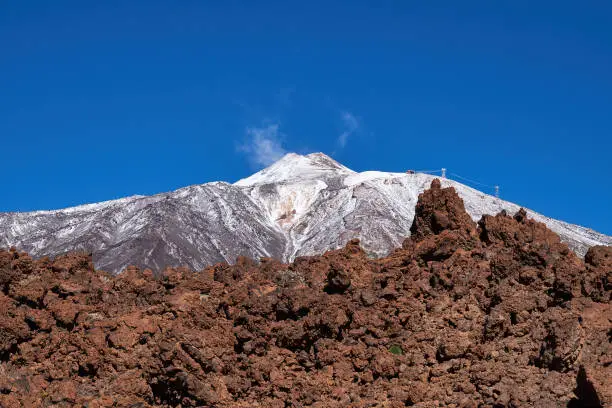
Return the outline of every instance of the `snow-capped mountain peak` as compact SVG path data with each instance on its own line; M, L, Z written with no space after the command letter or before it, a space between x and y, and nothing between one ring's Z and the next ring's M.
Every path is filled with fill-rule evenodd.
M323 179L329 176L347 175L354 172L323 153L314 153L306 155L301 155L293 153L288 153L282 158L268 167L244 179L237 181L235 185L244 187L259 184L268 184L302 180Z
M255 258L271 256L288 262L297 256L317 254L343 245L352 238L359 238L364 249L372 255L381 256L397 246L409 235L418 195L429 186L434 177L419 173L413 174L372 171L356 173L322 153L303 155L290 153L272 165L236 183L215 182L187 187L172 192L150 196L139 196L59 210L24 213L0 213L0 247L14 246L35 256L56 255L67 251L82 250L92 252L95 266L116 273L131 263L161 271L166 266L186 265L196 270L220 261L234 262L239 254ZM545 224L581 256L592 245L612 245L612 238L589 229L549 218L529 210L529 216ZM495 214L502 210L512 214L519 209L517 205L486 194L450 179L442 179L442 186L453 186L464 201L466 209L475 221L485 214Z

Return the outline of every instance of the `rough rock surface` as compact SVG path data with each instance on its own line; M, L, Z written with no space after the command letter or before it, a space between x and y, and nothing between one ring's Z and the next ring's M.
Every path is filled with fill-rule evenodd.
M269 258L257 262L241 257L234 265L218 264L197 273L184 269L168 269L157 279L151 271L130 267L116 277L95 270L87 255L72 254L56 258L36 260L15 250L0 252L0 407L306 407L397 407L476 406L596 407L612 405L611 293L612 247L591 247L583 262L543 224L530 220L524 212L483 217L477 225L471 221L454 189L434 187L420 196L411 237L385 259L371 260L354 239L342 249L284 264Z

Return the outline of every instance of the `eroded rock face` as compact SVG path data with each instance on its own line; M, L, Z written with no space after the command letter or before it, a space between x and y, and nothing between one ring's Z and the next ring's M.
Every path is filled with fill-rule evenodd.
M608 406L612 404L610 335L612 331L610 302L611 248L593 247L583 263L543 225L526 218L525 214L486 216L476 225L472 223L455 193L436 184L420 197L413 236L386 258L372 261L353 240L343 249L312 257L303 257L288 265L267 258L257 262L242 257L235 265L217 264L197 273L183 268L168 269L157 279L149 271L131 267L115 278L94 269L88 255L78 254L34 261L27 254L0 250L0 407L197 407L287 407L519 406L557 407Z
M453 187L441 188L441 184L438 179L434 179L431 184L430 189L420 194L415 210L415 216L410 230L412 238L419 240L429 235L435 234L436 235L446 230L455 231L459 231L468 235L474 231L476 226L465 210L463 202Z

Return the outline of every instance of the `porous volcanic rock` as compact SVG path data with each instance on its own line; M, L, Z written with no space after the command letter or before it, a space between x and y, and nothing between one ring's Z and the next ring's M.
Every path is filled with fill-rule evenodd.
M434 179L431 184L430 189L420 194L415 211L415 216L410 231L412 237L418 240L432 234L439 235L443 230L460 231L468 234L474 231L476 226L465 210L463 201L458 195L453 187L441 188L441 184L438 179Z
M158 279L149 271L131 267L115 277L94 269L87 254L70 254L56 258L36 260L15 250L0 251L0 407L399 407L476 406L517 407L599 407L612 405L611 294L612 248L594 246L583 261L543 225L527 218L525 214L484 216L476 226L470 219L454 189L441 189L437 182L419 198L412 237L385 258L370 259L355 240L342 249L284 264L269 258L256 261L241 257L235 265L217 264L196 273L184 268L166 269Z

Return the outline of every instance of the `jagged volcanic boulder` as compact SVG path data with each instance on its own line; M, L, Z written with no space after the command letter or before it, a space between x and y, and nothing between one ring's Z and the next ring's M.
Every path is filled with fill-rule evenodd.
M453 187L441 188L441 184L438 179L434 179L429 189L420 194L415 210L415 216L410 230L412 238L419 240L429 235L436 235L446 230L455 231L459 231L468 235L474 232L476 226L465 210L463 202Z
M612 405L610 334L612 330L610 300L611 248L593 247L582 262L546 227L527 218L523 212L483 217L476 226L469 218L453 189L442 189L436 181L420 198L412 237L386 258L373 260L353 240L342 249L284 264L266 257L258 262L241 257L235 265L217 264L197 273L183 268L167 269L156 279L151 271L130 267L117 277L95 270L87 254L72 254L52 259L35 260L14 250L0 252L0 407L331 407L476 406L517 407L595 407Z

